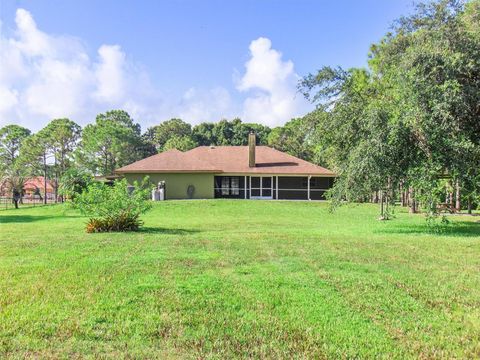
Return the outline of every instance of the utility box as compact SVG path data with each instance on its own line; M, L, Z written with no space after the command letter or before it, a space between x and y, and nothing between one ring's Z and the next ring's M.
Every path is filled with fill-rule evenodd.
M161 201L165 200L165 183L164 181L160 181L155 189L152 190L152 201Z

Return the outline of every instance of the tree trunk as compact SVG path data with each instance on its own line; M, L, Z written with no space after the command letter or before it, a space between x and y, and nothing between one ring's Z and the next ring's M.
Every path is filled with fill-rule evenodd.
M58 176L57 161L55 157L54 167L55 169L55 182L54 189L55 203L59 202L58 201Z
M386 204L386 212L388 217L389 215L389 204L390 198L393 198L394 194L394 192L392 188L391 182L391 178L389 177L388 176L387 183L387 187Z
M455 201L456 199L455 207L457 211L460 211L461 209L461 196L460 183L458 179L457 178L456 184L456 188Z
M47 166L46 159L46 155L44 152L43 156L44 174L44 204L47 204Z
M12 199L16 210L17 209L19 208L18 203L19 205L19 200L21 200L21 193L18 192L17 189L14 189L12 193Z
M403 207L407 207L408 205L408 188L402 186L401 193L401 206Z
M389 209L389 196L387 192L387 195L385 197L385 207L386 217L384 214L384 218L388 218L390 216L388 215Z
M104 176L108 175L107 174L108 162L108 155L107 153L105 157L104 168Z
M403 207L405 202L404 193L403 182L401 182L399 187L400 199L401 206Z
M382 220L384 216L384 196L383 191L380 191L380 205L381 215L380 213Z
M454 192L450 191L453 187L452 182L450 181L448 182L447 199L447 204L452 205L453 205L453 193Z
M408 191L409 191L409 202L409 213L415 213L417 212L417 208L415 198L415 193L414 189L410 187Z
M65 173L65 150L66 149L62 148L61 153L61 160L60 169L61 169L59 178L62 178ZM63 195L64 194L60 195L60 200L62 204L64 201L64 197ZM59 186L58 182L57 181L57 186Z
M467 199L467 206L468 214L470 214L471 216L472 212L472 200L470 194Z

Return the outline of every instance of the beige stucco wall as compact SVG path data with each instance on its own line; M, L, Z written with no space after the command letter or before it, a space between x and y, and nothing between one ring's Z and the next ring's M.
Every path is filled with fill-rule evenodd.
M214 174L171 173L167 174L161 173L153 173L151 174L125 174L125 177L130 185L135 181L141 182L144 177L148 176L151 183L156 184L160 181L165 181L166 187L166 199L188 199L187 191L188 185L193 185L195 189L193 198L198 199L207 199L214 198Z

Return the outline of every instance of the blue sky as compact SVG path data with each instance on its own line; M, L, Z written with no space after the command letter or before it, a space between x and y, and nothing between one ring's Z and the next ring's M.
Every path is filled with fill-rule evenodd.
M299 116L311 109L294 91L297 78L326 65L349 67L365 65L370 44L379 40L388 30L393 20L412 10L412 2L404 0L328 1L266 1L117 1L1 0L0 10L2 44L0 62L6 74L0 74L0 94L6 94L0 102L0 124L15 122L35 128L42 127L51 117L68 116L82 124L93 121L96 113L117 107L124 107L145 127L165 120L172 116L181 116L190 122L217 121L222 117L240 116L245 121L257 121L273 126L282 124L293 116Z

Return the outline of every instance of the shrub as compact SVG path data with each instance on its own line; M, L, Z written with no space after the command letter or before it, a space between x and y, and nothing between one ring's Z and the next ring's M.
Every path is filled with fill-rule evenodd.
M139 217L151 208L151 203L147 200L149 195L148 178L141 184L135 182L133 190L129 189L126 180L124 179L115 182L113 187L102 183L94 183L89 185L86 190L76 196L73 200L73 206L81 211L85 215L91 217L86 228L87 232L137 231L143 224Z
M116 217L109 216L104 218L91 218L87 224L86 229L87 233L102 232L129 231L137 231L143 223L140 219L138 215L126 214L121 214Z
M89 185L93 183L94 179L92 175L83 170L75 168L71 168L66 171L62 176L60 180L59 193L64 198L73 200L76 196L84 191Z

